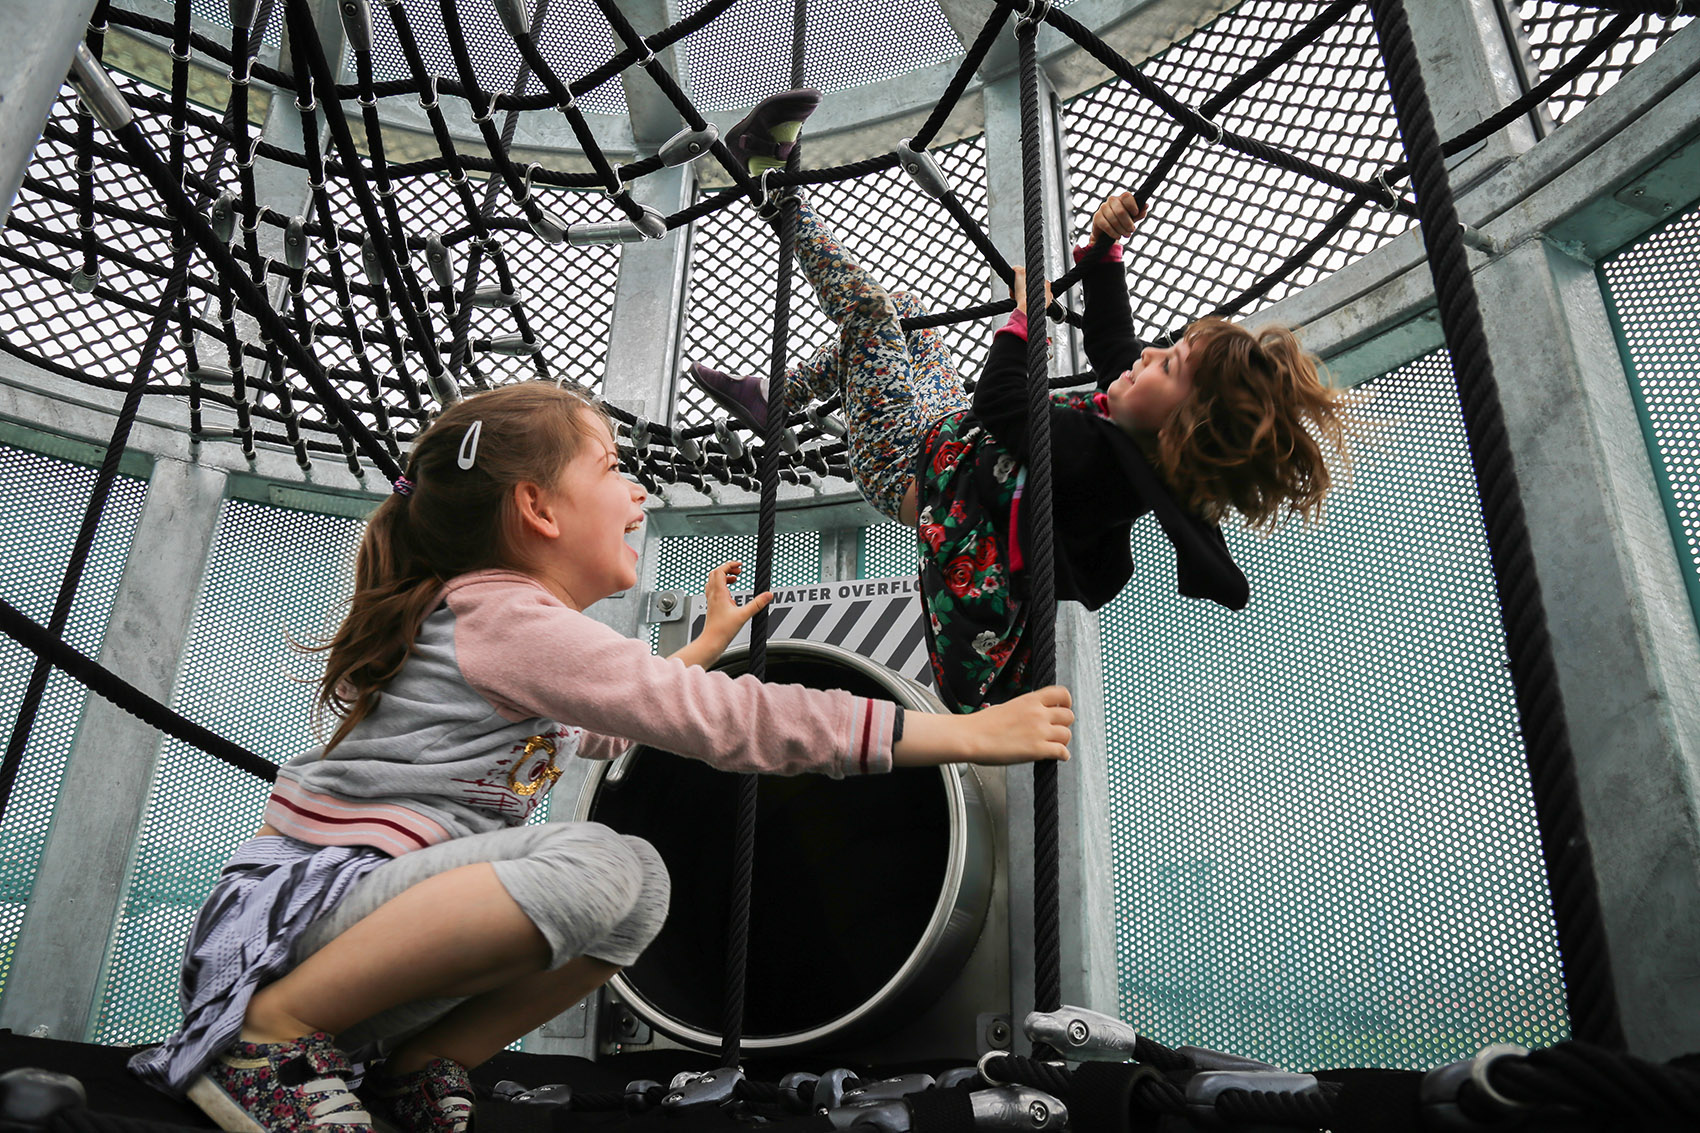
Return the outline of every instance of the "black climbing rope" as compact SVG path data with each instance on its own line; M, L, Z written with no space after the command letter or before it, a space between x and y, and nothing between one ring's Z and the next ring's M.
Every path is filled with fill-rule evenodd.
M1488 539L1548 875L1573 1033L1582 1040L1616 1049L1624 1045L1592 858L1582 818L1575 767L1538 578L1490 354L1455 207L1417 56L1400 0L1371 0L1372 12L1413 177L1423 237L1461 401Z

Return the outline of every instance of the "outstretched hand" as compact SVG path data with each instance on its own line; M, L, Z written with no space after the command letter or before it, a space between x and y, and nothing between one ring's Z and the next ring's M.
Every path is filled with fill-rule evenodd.
M711 572L705 584L705 622L700 637L718 641L721 651L755 615L770 604L774 597L773 592L763 592L740 606L731 595L731 586L737 582L742 569L741 561L731 561L722 564Z
M1059 685L1052 685L989 707L963 718L981 726L985 749L969 761L983 765L1005 765L1051 760L1067 760L1074 714L1069 689Z
M740 605L733 599L730 588L740 575L742 564L736 560L719 565L711 572L705 584L705 614L703 628L696 638L670 656L689 665L699 665L706 668L714 664L746 623L774 600L773 592L765 592Z
M964 762L985 765L1006 765L1051 760L1066 760L1074 717L1070 693L1063 686L1049 686L968 715L911 712L905 715L903 736L892 748L896 766L925 766Z
M1133 234L1139 221L1145 218L1147 210L1131 192L1109 195L1095 212L1092 219L1093 237L1118 240Z

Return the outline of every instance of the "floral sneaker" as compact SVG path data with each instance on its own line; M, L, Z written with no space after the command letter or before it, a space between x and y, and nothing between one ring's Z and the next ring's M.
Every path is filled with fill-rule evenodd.
M369 1104L379 1133L393 1130L397 1133L470 1133L474 1128L474 1090L465 1067L449 1059L437 1058L419 1070L392 1078L383 1075L381 1070L369 1073L362 1095Z
M286 1043L262 1044L237 1041L190 1086L187 1096L223 1129L242 1133L293 1133L318 1129L338 1133L373 1133L372 1118L346 1084L351 1067L328 1033L319 1032Z

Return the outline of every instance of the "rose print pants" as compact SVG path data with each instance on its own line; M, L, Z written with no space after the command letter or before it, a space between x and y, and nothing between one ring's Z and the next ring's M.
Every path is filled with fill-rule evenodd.
M841 393L849 436L849 458L855 482L869 504L896 521L913 472L915 446L927 427L940 418L971 406L949 353L936 330L903 331L898 319L926 313L917 298L906 292L888 294L865 269L849 259L805 199L800 201L796 250L797 261L840 334L806 363L788 371L789 402L793 407Z

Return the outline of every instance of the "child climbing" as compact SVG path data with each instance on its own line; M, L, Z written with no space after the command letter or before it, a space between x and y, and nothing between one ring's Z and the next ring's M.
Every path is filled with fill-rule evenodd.
M649 844L590 822L525 823L572 757L607 759L640 742L737 771L845 776L954 761L1004 763L1067 758L1069 694L1055 686L1011 703L995 719L908 714L892 703L705 671L768 594L739 609L727 588L740 569L730 562L710 574L703 633L670 659L584 615L590 604L635 585L637 556L626 538L643 523L645 492L622 475L613 435L603 413L581 396L546 383L524 383L477 395L448 408L418 439L396 491L374 514L360 546L349 613L331 640L319 701L340 719L328 742L282 765L258 834L236 850L195 922L183 973L184 1026L131 1064L149 1083L193 1099L225 1129L369 1131L376 1117L406 1131L465 1131L473 1108L467 1071L590 993L644 951L667 915L670 878ZM349 1089L350 1055L368 1067L358 1096Z
M1228 552L1217 523L1234 511L1252 527L1270 528L1286 517L1316 518L1331 482L1324 449L1344 457L1344 428L1338 394L1322 383L1316 362L1284 328L1251 332L1220 319L1199 320L1169 348L1145 346L1134 335L1119 241L1132 234L1145 211L1130 193L1107 198L1093 216L1093 235L1111 243L1109 253L1084 265L1083 333L1098 392L1054 394L1051 413L1056 596L1097 609L1119 593L1133 573L1129 536L1133 520L1152 512L1176 551L1178 591L1240 610L1248 601L1249 585ZM851 472L864 497L886 517L918 528L920 579L933 672L943 699L962 713L1009 700L1027 689L1025 548L1031 547L1030 510L1021 508L1028 454L1025 280L1017 267L1017 310L995 335L984 373L970 399L936 331L903 331L899 319L925 314L917 299L905 292L889 294L846 254L806 201L798 203L796 258L840 334L803 365L787 372L790 405L841 395L848 428ZM766 427L766 379L734 376L694 362L686 375L748 428Z

